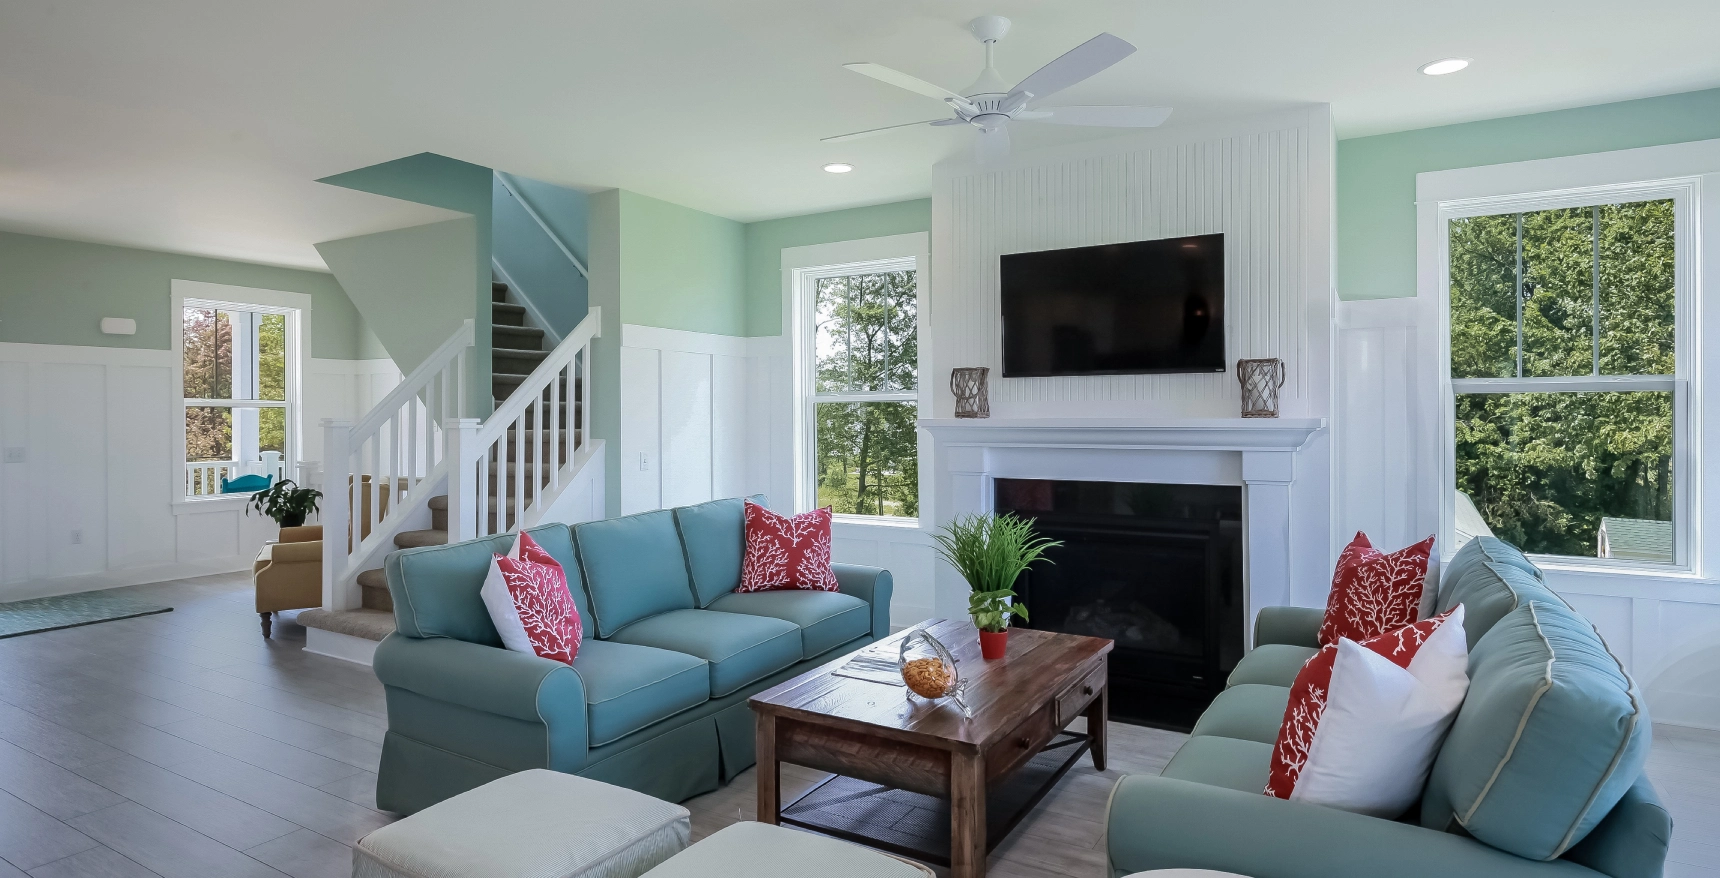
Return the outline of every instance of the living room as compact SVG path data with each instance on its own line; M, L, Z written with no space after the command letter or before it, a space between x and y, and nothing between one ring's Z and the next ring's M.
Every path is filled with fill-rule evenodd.
M853 7L827 3L657 8L69 6L30 1L0 11L7 126L0 153L0 875L783 874L1110 875L1195 869L1262 877L1358 872L1394 852L1413 874L1720 875L1720 641L1720 476L1704 465L1716 421L1705 288L1720 248L1720 66L1707 49L1720 12L1695 2L1388 11L1349 2Z

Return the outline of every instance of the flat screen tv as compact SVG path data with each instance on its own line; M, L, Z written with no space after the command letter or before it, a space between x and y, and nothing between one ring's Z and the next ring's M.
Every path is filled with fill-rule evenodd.
M1223 234L1207 235L1004 255L1001 259L1003 378L1090 375L1225 372Z

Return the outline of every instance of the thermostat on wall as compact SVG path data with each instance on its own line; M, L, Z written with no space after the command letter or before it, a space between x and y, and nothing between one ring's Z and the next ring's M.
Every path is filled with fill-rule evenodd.
M101 320L101 330L104 334L123 335L136 335L136 320L129 318L120 318L108 317Z

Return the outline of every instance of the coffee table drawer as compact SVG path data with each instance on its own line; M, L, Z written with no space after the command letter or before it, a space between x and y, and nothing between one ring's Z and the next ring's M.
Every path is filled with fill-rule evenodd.
M1055 697L1054 722L1060 728L1066 725L1077 716L1081 715L1106 684L1107 678L1107 666L1102 663Z

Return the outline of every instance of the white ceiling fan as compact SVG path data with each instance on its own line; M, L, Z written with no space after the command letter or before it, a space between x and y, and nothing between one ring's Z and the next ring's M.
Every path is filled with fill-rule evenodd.
M910 91L946 102L954 110L954 117L889 126L825 138L821 142L841 142L924 125L947 126L966 124L978 129L975 151L982 162L999 158L1009 152L1008 124L1016 120L1080 126L1135 128L1157 127L1172 113L1170 107L1078 106L1032 109L1028 105L1098 74L1136 51L1135 46L1109 33L1102 33L1055 59L1011 88L996 71L993 62L994 46L1008 31L1012 22L1002 16L988 15L974 19L969 25L970 32L985 45L985 68L962 95L877 63L846 63L846 69Z

